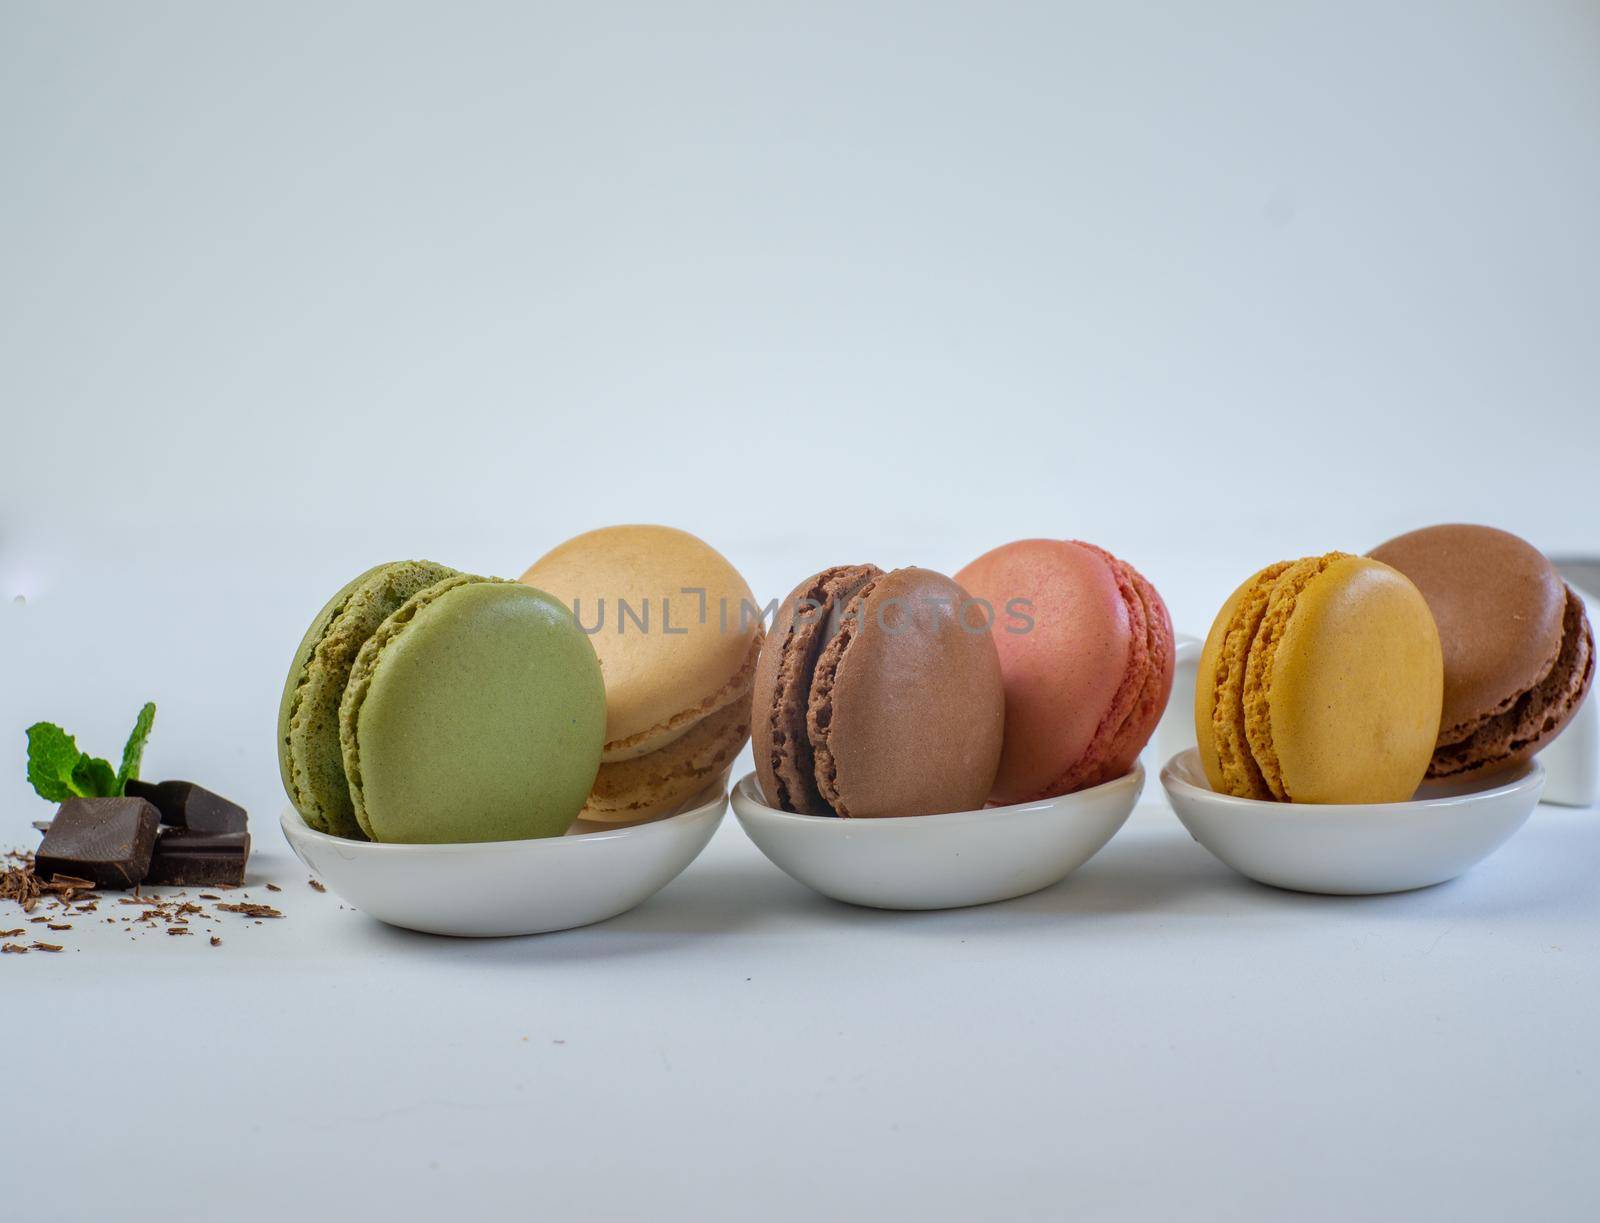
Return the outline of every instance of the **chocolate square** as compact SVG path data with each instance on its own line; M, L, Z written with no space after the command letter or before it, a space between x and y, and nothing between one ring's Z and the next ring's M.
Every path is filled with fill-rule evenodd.
M247 829L247 814L244 808L190 781L174 780L152 783L130 778L125 787L126 794L146 799L157 807L162 823L205 833L244 833Z
M251 837L246 832L204 833L173 826L161 826L145 883L151 886L243 885Z
M98 886L123 889L143 882L149 870L160 816L154 805L138 797L116 798L72 798L62 804L43 839L35 858L35 875L47 880L58 874L91 880Z

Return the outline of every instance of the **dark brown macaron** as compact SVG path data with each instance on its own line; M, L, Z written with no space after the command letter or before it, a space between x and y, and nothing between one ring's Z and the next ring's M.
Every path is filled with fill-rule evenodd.
M1444 692L1440 734L1428 775L1438 778L1510 766L1527 759L1555 738L1577 712L1593 681L1594 639L1582 600L1565 585L1549 560L1529 543L1510 533L1485 526L1449 524L1412 531L1373 549L1370 555L1400 571L1420 589L1438 625L1444 660Z
M758 779L770 804L796 813L864 818L935 814L983 807L998 766L1004 727L1004 696L998 656L984 614L951 578L925 569L907 568L886 573L872 565L832 567L800 584L779 609L758 663L753 693L752 736Z

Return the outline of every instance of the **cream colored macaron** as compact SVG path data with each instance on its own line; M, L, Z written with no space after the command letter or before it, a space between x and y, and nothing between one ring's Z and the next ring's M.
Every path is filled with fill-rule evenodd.
M731 763L749 737L749 695L762 637L761 611L743 577L720 553L690 533L660 525L622 525L586 532L558 546L528 568L521 581L555 596L569 607L600 658L606 690L607 726L601 768L582 818L615 822L634 821L670 811L716 779Z

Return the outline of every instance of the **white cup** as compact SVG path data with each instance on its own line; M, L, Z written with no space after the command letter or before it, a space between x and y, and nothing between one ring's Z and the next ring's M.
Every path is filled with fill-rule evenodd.
M1173 686L1168 704L1145 751L1145 765L1148 776L1158 776L1164 765L1180 752L1195 746L1194 711L1197 669L1203 641L1190 635L1177 633L1175 637L1175 662Z

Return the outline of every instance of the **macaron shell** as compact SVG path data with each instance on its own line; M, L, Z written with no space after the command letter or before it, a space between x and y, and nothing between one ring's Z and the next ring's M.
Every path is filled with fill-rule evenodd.
M1128 668L1114 700L1084 755L1038 797L1068 793L1125 775L1149 738L1170 694L1172 678L1171 624L1164 604L1154 589L1131 565L1101 548L1081 541L1072 541L1095 554L1111 568L1129 615L1131 645Z
M1174 679L1176 647L1169 610L1153 585L1128 563L1107 553L1110 560L1124 570L1138 596L1146 629L1146 647L1143 665L1143 678L1138 687L1132 707L1110 743L1100 767L1081 782L1088 787L1119 778L1129 772L1154 733L1169 701Z
M352 667L362 645L395 610L420 591L458 574L454 569L428 561L402 561L376 565L342 587L313 620L294 655L280 703L277 738L281 777L290 800L307 824L321 831L349 837L363 837L348 790L339 738L339 707Z
M700 721L688 732L665 747L639 758L602 764L580 815L585 820L609 823L636 823L671 813L712 784L730 768L750 734L751 704L746 701L735 703Z
M549 593L574 610L603 666L607 693L606 762L628 759L659 749L697 722L750 691L762 618L746 581L718 551L688 532L657 525L623 525L591 531L567 541L533 563L521 581Z
M1034 539L1004 545L979 557L956 574L956 580L972 597L987 600L996 613L994 640L1005 684L1005 742L991 798L1002 803L1023 801L1046 792L1083 759L1120 700L1123 704L1116 726L1131 707L1137 691L1129 671L1135 653L1133 620L1115 569L1091 548L1069 541ZM1024 626L1008 614L1015 598L1033 621L1027 631L1009 631Z
M1248 741L1243 700L1248 655L1277 579L1293 563L1285 561L1261 569L1237 588L1219 611L1202 650L1196 685L1196 729L1201 761L1211 787L1218 792L1266 801L1274 797L1253 757Z
M1242 695L1243 720L1249 751L1273 799L1288 800L1273 735L1269 689L1277 653L1301 594L1336 561L1348 557L1345 553L1335 552L1294 561L1274 579L1268 591L1266 606L1251 641L1246 658L1245 679Z
M1593 633L1581 597L1567 589L1562 644L1557 659L1540 683L1517 699L1509 708L1485 718L1454 742L1437 744L1429 770L1429 777L1452 777L1471 772L1505 769L1529 758L1557 737L1576 714L1591 689L1595 671L1595 653Z
M753 755L760 786L770 805L801 814L828 815L833 813L816 788L814 756L806 726L808 703L818 657L838 630L843 608L868 582L884 574L876 565L835 566L809 577L792 591L777 611L762 650L753 687L751 729Z
M295 650L281 695L277 721L277 748L282 784L292 804L309 825L321 831L329 831L327 820L313 804L307 792L308 784L296 773L312 771L310 761L297 766L295 757L303 748L297 749L292 741L291 724L308 678L309 665L317 644L321 641L334 617L342 610L352 591L362 582L383 567L375 566L344 585L326 602L313 619ZM337 722L337 707L335 703L335 726Z
M520 584L462 577L433 586L406 603L363 646L340 709L345 766L358 817L375 840L414 843L482 842L561 835L577 816L595 778L604 734L604 687L595 653L563 604L546 594Z
M1484 719L1504 712L1548 675L1562 646L1566 588L1550 561L1531 544L1507 532L1486 526L1447 524L1406 533L1373 549L1370 555L1404 573L1420 590L1437 623L1444 657L1445 691L1441 723L1441 743L1464 740Z
M1225 666L1224 655L1227 637L1237 617L1239 605L1258 580L1259 573L1246 580L1232 592L1215 617L1204 643L1197 663L1194 720L1198 755L1209 786L1218 793L1234 793L1228 778L1222 771L1219 755L1217 729L1219 675Z
M815 751L818 790L838 815L858 818L911 816L981 808L988 797L999 762L1004 732L1005 694L994 639L982 617L957 620L966 592L947 576L911 567L876 577L849 602L837 633L818 659L808 710L808 729Z
M1370 558L1340 556L1329 561L1295 594L1284 626L1267 660L1266 697L1271 745L1286 798L1306 803L1379 803L1408 800L1424 777L1437 735L1443 688L1443 664L1437 628L1425 600L1405 576ZM1290 569L1278 581L1280 589L1289 589ZM1266 623L1256 645L1265 646Z

